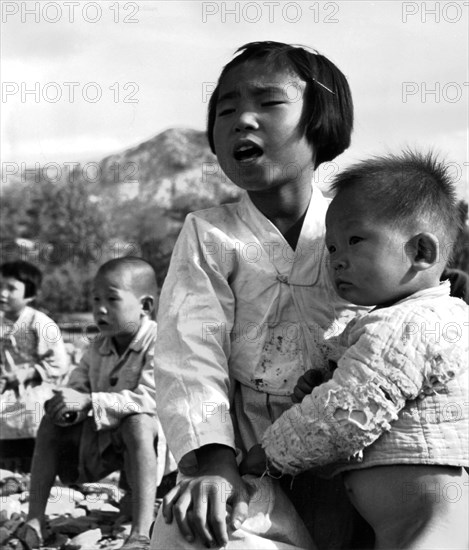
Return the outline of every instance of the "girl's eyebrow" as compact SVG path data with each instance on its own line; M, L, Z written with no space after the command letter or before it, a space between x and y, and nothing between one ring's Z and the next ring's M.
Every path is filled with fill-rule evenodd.
M284 86L267 85L255 84L251 84L245 87L255 96L260 96L265 94L284 93ZM225 93L218 98L218 103L228 100L239 98L241 94L239 88L236 90L232 90Z
M223 101L234 99L240 96L240 92L238 91L231 91L225 93L218 98L217 103L219 103Z

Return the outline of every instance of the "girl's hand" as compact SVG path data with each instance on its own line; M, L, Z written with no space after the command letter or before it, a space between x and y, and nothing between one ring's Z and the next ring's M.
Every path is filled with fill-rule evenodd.
M266 471L266 457L265 452L261 445L257 444L252 447L249 451L246 456L241 463L239 469L241 475L250 474L260 476Z
M163 499L163 515L166 522L170 524L175 516L181 533L188 542L193 542L197 535L205 545L210 546L215 543L219 546L225 546L228 541L228 527L233 530L237 530L247 517L249 500L248 488L241 478L236 464L234 452L231 448L221 445L207 445L197 451L197 457L199 464L199 476L184 477ZM227 512L227 505L231 505L231 512Z
M305 396L312 393L313 389L324 381L324 374L320 371L311 369L305 372L298 380L291 397L293 403L301 403Z

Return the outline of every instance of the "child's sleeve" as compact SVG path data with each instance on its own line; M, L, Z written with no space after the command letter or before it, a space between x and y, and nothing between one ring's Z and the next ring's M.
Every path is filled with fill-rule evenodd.
M355 343L343 354L331 380L318 387L299 404L286 411L265 433L262 443L269 461L279 471L294 475L311 468L328 464L351 457L373 443L383 433L391 429L391 422L397 419L399 411L403 408L407 400L412 400L424 393L441 389L455 375L458 365L465 364L454 345L443 342L423 342L419 332L409 333L403 332L403 327L417 325L416 319L399 317L383 320L380 313L371 313L358 323L353 334Z
M144 413L156 416L155 390L154 373L154 344L146 352L137 385L131 389L124 389L117 391L109 391L91 392L92 408L93 416L97 430L108 429L117 427L123 418L136 413L140 414Z
M83 354L79 364L72 371L66 386L83 393L91 393L90 370L93 344L90 344Z
M37 314L35 318L34 324L37 336L37 354L33 366L44 382L49 382L55 384L59 384L68 372L70 367L70 363L60 329L54 321L45 315Z
M230 334L232 330L235 306L235 298L228 281L232 267L232 254L226 254L224 262L216 252L227 246L227 236L205 220L189 215L178 239L161 295L158 319L159 333L156 346L155 370L157 409L170 447L178 462L189 452L208 444L222 444L234 448L234 434L229 409L229 387L228 358L230 354Z

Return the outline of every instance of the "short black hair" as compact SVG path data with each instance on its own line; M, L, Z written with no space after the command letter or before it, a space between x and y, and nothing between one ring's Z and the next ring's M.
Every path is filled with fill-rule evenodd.
M20 260L7 262L0 266L0 272L3 277L10 277L21 281L25 286L24 298L30 298L36 296L40 288L42 281L42 273L38 267L28 262Z
M432 151L425 153L406 149L401 154L395 155L376 156L348 167L336 176L332 185L337 197L343 189L353 187L357 193L361 193L367 203L371 203L378 219L396 225L407 225L412 226L424 223L445 239L446 255L450 256L461 228L461 218L454 183L449 172L449 166L442 161Z
M228 71L248 61L262 60L264 63L288 69L306 82L304 101L304 110L300 124L301 129L310 144L314 147L316 154L315 167L332 160L349 147L353 125L353 105L351 93L347 80L340 70L324 56L314 51L308 51L305 47L270 41L247 43L234 52L238 55L223 68L216 87L210 99L208 109L207 134L212 152L216 153L213 135L220 83Z
M132 289L135 294L147 294L152 295L156 300L158 288L155 271L151 264L142 258L130 256L116 258L108 261L99 267L96 277L110 272L130 272L132 279Z

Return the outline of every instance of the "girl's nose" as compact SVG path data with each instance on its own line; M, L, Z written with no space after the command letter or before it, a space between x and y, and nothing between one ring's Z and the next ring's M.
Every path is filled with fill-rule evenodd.
M236 122L236 126L235 127L236 131L240 132L244 130L251 129L257 129L258 125L257 118L255 113L251 111L246 110L241 112Z

